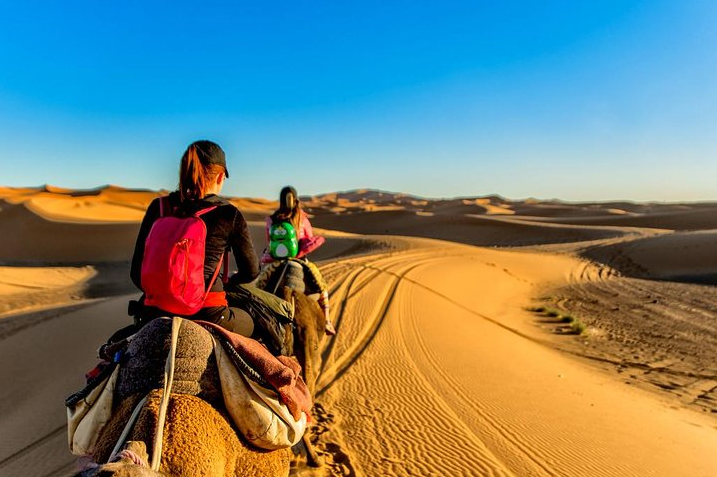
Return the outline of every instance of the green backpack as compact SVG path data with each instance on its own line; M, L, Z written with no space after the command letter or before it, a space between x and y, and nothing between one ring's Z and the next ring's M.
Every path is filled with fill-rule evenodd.
M273 258L278 260L297 256L299 248L297 234L295 228L287 221L270 225L269 234L269 250L270 254Z

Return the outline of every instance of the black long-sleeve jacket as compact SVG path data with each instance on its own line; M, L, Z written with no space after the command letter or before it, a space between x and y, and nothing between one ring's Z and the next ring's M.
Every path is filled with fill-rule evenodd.
M231 280L237 283L248 283L257 277L259 272L258 260L245 219L239 210L225 199L213 194L199 200L180 202L178 193L174 192L169 195L169 203L176 208L175 215L184 214L188 216L200 210L217 205L215 209L200 216L207 228L204 269L205 287L208 286L224 251L231 250L234 255L238 272ZM132 260L130 275L134 284L141 290L141 270L146 239L154 222L160 215L160 199L155 199L149 205L139 231ZM210 291L223 291L222 270Z

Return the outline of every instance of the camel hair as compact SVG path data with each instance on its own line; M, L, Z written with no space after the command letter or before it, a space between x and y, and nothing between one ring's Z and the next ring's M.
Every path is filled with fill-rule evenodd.
M293 353L301 367L304 380L311 395L315 396L315 389L321 366L321 346L325 336L326 317L317 302L306 295L287 286L283 286L277 293L279 297L294 304L294 311ZM307 428L302 440L306 453L307 464L313 467L320 467L324 462L315 450Z
M321 365L321 358L320 349L326 335L325 333L326 319L323 312L316 301L304 294L296 291L289 287L283 287L279 297L294 304L294 324L293 349L295 357L301 366L304 380L313 397Z

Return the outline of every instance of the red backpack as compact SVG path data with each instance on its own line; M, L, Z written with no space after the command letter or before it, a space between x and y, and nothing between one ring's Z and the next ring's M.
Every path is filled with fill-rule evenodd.
M206 225L200 216L216 208L215 206L202 209L187 217L174 217L167 197L161 197L160 202L160 217L154 222L146 239L141 271L141 283L145 296L145 305L154 306L171 313L187 316L197 313L204 305L206 299L219 273L222 262L221 257L209 285L205 290L204 273L205 247L207 232Z

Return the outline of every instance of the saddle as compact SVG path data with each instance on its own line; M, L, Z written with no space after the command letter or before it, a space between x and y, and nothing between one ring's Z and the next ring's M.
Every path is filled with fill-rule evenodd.
M235 425L247 441L263 449L277 449L293 445L300 440L310 419L311 397L300 375L300 367L294 359L283 356L275 357L257 341L229 332L215 324L181 320L183 331L179 337L179 345L184 350L177 357L177 370L174 387L167 387L174 393L195 395L216 406L223 403ZM104 368L87 387L67 398L68 414L68 438L71 451L77 455L92 454L97 446L97 440L118 402L137 394L143 395L163 384L162 365L168 360L165 345L159 345L158 340L165 343L170 320L158 318L146 325L131 341L125 355ZM208 367L215 363L216 371Z

